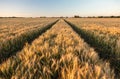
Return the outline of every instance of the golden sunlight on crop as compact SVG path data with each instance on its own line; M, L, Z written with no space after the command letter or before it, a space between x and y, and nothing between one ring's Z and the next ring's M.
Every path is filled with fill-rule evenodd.
M100 59L99 58L98 54L94 50L94 49L90 47L87 43L85 43L83 39L75 32L73 30L65 21L61 20L60 20L50 29L48 30L33 41L31 45L27 44L25 45L23 49L14 56L9 58L8 60L0 65L0 74L3 76L0 76L0 78L10 78L15 79L19 78L26 79L26 78L33 79L54 79L52 78L59 79L114 79L114 71L111 69L110 68L109 62L105 62Z

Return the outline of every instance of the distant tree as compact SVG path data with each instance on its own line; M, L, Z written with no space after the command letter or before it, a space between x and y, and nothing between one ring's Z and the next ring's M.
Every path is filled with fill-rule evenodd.
M110 16L110 18L115 18L115 16Z
M105 18L102 16L98 16L98 18Z
M13 17L9 17L12 18L18 18L14 16L11 16Z
M39 18L46 18L46 16L42 16Z
M75 14L74 18L80 18L80 16L76 15Z

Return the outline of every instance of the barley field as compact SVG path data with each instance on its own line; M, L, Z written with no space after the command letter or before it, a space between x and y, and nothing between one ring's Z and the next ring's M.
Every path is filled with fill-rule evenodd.
M0 79L120 79L120 19L114 18L61 18L9 18L0 18Z

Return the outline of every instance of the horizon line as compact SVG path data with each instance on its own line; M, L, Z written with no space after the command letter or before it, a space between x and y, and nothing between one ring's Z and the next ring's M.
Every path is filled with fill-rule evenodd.
M96 16L90 15L92 16L88 15L90 16L85 16L75 15L73 16L0 16L1 17L72 17L76 16L83 17L96 17L103 16L104 17L115 16L118 17L116 16L120 16L120 15L100 15Z

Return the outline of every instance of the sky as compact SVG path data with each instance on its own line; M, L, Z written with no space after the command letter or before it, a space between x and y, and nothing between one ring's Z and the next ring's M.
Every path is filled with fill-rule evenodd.
M13 16L22 17L32 17L49 16L51 17L56 16L72 16L76 15L83 16L98 16L102 15L103 16L116 15L116 16L120 15L120 0L0 0L0 16L3 17L9 17Z

